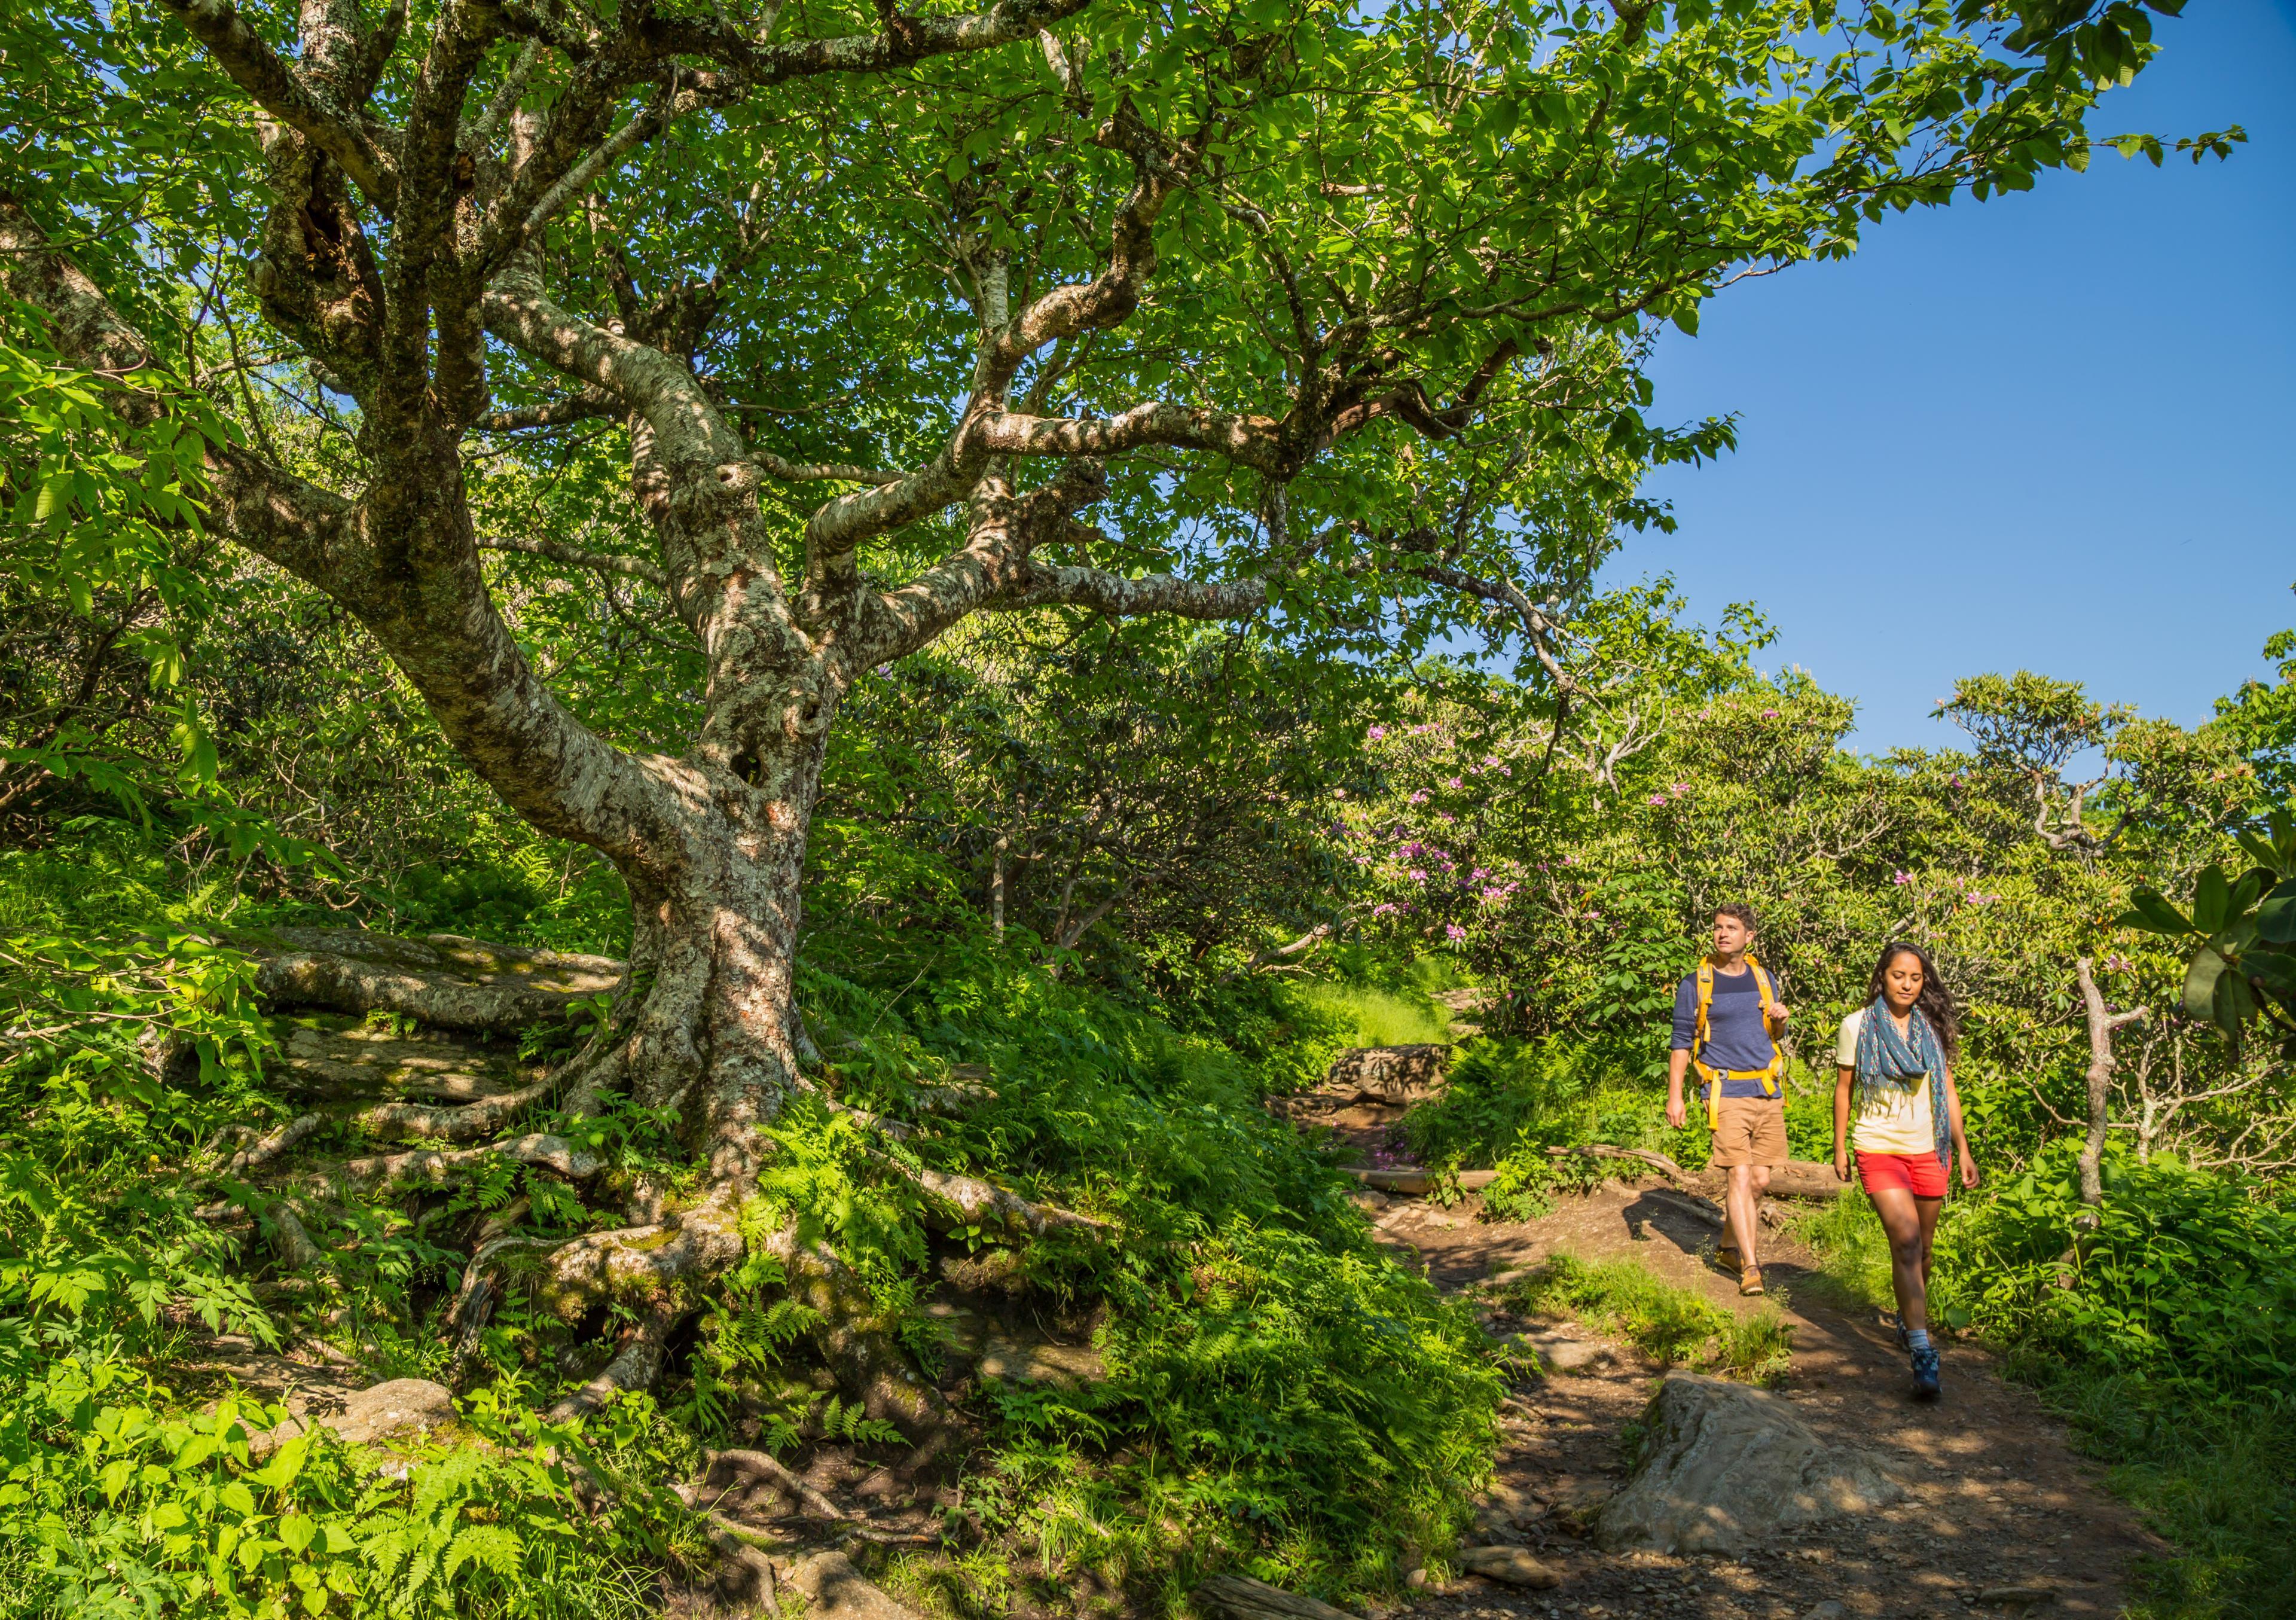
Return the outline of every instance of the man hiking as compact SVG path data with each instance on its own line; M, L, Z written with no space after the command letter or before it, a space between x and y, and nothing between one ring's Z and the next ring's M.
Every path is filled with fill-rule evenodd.
M1718 1261L1739 1270L1741 1295L1763 1294L1756 1249L1759 1203L1773 1169L1790 1157L1783 1110L1784 1057L1775 1043L1784 1033L1788 1016L1771 977L1751 957L1756 919L1750 907L1734 901L1716 908L1710 955L1677 988L1666 1115L1670 1127L1685 1126L1685 1077L1694 1067L1712 1139L1711 1164L1727 1172L1726 1229L1717 1253Z

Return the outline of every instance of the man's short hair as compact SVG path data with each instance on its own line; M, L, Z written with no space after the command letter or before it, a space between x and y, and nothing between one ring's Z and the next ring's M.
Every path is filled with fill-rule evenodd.
M1714 917L1729 917L1740 922L1750 934L1758 932L1756 916L1751 907L1742 902L1733 901L1716 905L1713 912Z

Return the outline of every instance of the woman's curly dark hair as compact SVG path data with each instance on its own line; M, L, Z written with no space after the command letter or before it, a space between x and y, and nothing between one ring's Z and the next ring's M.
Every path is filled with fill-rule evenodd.
M1958 1015L1950 994L1929 953L1918 944L1901 940L1890 942L1883 948L1870 979L1867 992L1867 1007L1884 999L1884 979L1889 966L1899 954L1913 954L1920 963L1923 975L1923 986L1916 998L1915 1007L1926 1017L1941 1045L1948 1062L1956 1060L1960 1032Z

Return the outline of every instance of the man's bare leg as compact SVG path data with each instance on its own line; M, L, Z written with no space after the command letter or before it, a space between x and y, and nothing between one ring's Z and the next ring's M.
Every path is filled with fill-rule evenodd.
M1756 1243L1759 1188L1767 1186L1768 1176L1767 1167L1741 1164L1728 1167L1725 1216L1742 1273L1758 1268Z

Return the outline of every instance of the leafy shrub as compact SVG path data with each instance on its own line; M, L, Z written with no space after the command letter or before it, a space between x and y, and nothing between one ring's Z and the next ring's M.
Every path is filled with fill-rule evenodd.
M1939 1241L1939 1299L1951 1320L1970 1322L1997 1339L2211 1399L2219 1397L2284 1403L2296 1361L2296 1216L2228 1178L2194 1173L2170 1164L2142 1165L2118 1155L2107 1158L2104 1203L2093 1212L2079 1203L2073 1144L2065 1142L2041 1156L2032 1170L1944 1226Z
M1201 1569L1236 1561L1271 1582L1335 1597L1392 1588L1418 1556L1446 1544L1465 1517L1464 1499L1488 1477L1499 1383L1472 1313L1364 1243L1334 1250L1306 1235L1236 1220L1203 1245L1177 1288L1140 1281L1119 1288L1105 1338L1109 1381L1073 1395L1021 1389L1000 1397L1003 1443L994 1468L967 1493L992 1525L1032 1538L1048 1572L1082 1565L1111 1582L1146 1585L1176 1599Z
M158 1614L271 1620L331 1614L404 1620L425 1616L636 1617L655 1611L653 1567L672 1550L676 1517L663 1513L643 1474L660 1463L642 1443L652 1426L646 1402L626 1403L596 1435L528 1419L512 1422L483 1394L464 1413L487 1446L424 1447L409 1461L377 1468L374 1457L319 1435L297 1435L258 1460L250 1437L285 1418L284 1410L226 1397L206 1413L175 1415L160 1409L165 1394L104 1356L71 1356L9 1389L0 1410L0 1544L13 1549L1 1613L127 1618ZM597 1520L576 1500L577 1476L616 1492L622 1510Z

